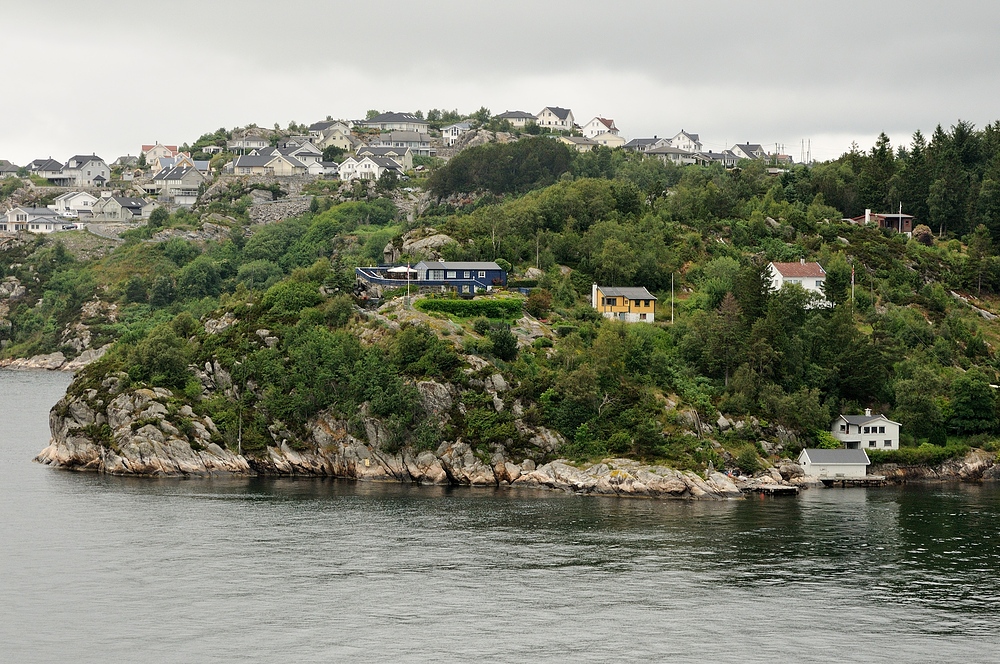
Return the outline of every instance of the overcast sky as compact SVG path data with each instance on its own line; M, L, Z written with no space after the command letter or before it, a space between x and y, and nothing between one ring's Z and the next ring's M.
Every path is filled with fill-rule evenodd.
M929 135L937 123L947 127L962 119L981 127L1000 118L1000 86L998 82L1000 1L826 0L623 0L616 2L417 0L370 3L329 0L35 0L15 3L5 0L0 25L0 119L0 156L21 165L35 158L95 153L110 161L152 142L182 144L220 127L306 123L332 117L361 118L367 109L406 111L446 108L468 113L480 107L536 112L549 105L571 108L581 125L596 115L613 118L626 138L672 135L681 129L700 134L706 149L721 150L737 142L759 142L772 151L778 143L798 161L801 141L811 139L814 159L835 159L854 141L868 149L882 130L898 145L919 128Z

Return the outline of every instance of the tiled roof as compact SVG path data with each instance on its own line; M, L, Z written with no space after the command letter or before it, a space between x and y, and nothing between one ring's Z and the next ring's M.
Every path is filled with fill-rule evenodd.
M506 119L510 120L519 119L532 120L537 117L533 114L522 111L505 111L505 112L494 117L498 119Z
M792 262L788 263L782 262L772 262L774 269L783 277L809 277L820 278L825 277L826 273L818 263L814 262L803 263L801 262Z
M545 107L542 112L548 110L552 112L555 116L561 120L566 120L571 110L558 107ZM541 115L541 113L538 114Z

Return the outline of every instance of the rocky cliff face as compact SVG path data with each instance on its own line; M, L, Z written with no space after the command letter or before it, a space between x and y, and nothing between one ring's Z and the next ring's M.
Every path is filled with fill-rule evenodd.
M120 475L175 476L227 474L308 475L372 481L393 481L425 484L543 488L584 494L695 499L723 499L740 497L741 491L728 477L714 472L706 480L695 474L621 459L609 460L581 471L561 460L539 465L531 458L516 459L499 450L487 458L462 440L442 442L436 450L388 452L381 443L380 421L369 418L364 422L369 442L359 440L348 431L348 423L325 412L309 424L307 440L292 444L275 431L275 444L258 455L241 455L219 444L218 432L210 417L200 417L167 389L121 389L125 376L106 377L101 390L91 389L72 397L73 390L53 408L50 415L51 443L34 459L40 463L75 470L87 470ZM431 414L447 408L455 397L452 387L425 380L418 387ZM542 457L555 451L562 442L558 435L541 427L526 427L524 432Z
M950 460L938 465L915 465L883 464L869 466L869 475L883 475L892 482L921 481L974 481L1000 479L1000 466L996 466L997 454L974 448L964 458Z

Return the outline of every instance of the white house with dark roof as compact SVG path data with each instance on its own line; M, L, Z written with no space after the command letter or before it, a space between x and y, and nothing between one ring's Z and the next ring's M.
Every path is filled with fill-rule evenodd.
M27 167L30 173L46 179L51 179L58 178L62 175L63 163L51 158L45 159L38 159L31 161Z
M558 107L544 107L536 116L536 123L542 127L547 127L553 130L560 131L572 131L575 126L575 121L571 110Z
M110 167L103 159L95 155L75 155L69 159L63 168L60 180L67 186L88 187L103 186L110 178Z
M368 120L362 121L358 124L362 126L373 129L377 129L384 132L413 132L423 134L428 134L429 130L429 123L425 120L411 113L399 113L390 111L378 115Z
M360 146L356 153L358 157L370 156L371 157L386 157L392 159L397 162L403 171L409 170L413 168L413 163L412 152L409 148L403 147L403 148L383 146Z
M345 159L339 166L339 176L342 181L349 181L357 179L370 180L377 180L389 171L398 175L402 174L402 167L393 159L388 157L372 156L352 156Z
M771 287L775 291L779 290L786 284L797 284L806 290L825 297L824 288L826 272L818 262L807 262L802 258L799 262L771 262L769 265L772 277Z
M840 479L863 478L867 475L867 471L870 461L864 449L819 449L809 448L802 450L798 458L798 463L803 469L805 475L822 479Z
M228 151L240 154L247 154L253 150L265 148L270 146L270 141L262 136L252 135L237 136L227 142L226 147Z
M744 144L736 144L730 150L741 159L756 160L765 159L768 155L761 144L754 144L746 143Z
M50 233L62 227L55 211L48 208L42 208L22 206L17 206L6 212L4 218L0 220L0 231L26 231L43 234Z
M865 409L865 415L840 415L831 426L831 433L834 437L843 442L847 449L899 449L900 429L900 423L890 420L882 414L873 415L871 409Z
M19 167L5 159L0 159L0 179L3 179L11 177L16 177L19 170Z
M695 164L699 161L695 154L686 150L668 145L663 145L645 150L644 154L655 157L666 163L671 163L680 166Z
M669 139L662 138L655 136L651 138L636 138L630 140L621 147L627 151L643 153L651 149L659 147L669 146Z
M628 322L654 322L656 297L649 292L645 287L614 287L600 286L595 283L592 287L592 305L603 317Z
M690 152L698 152L702 151L703 147L698 134L694 134L687 132L682 130L668 140L671 146L677 148Z
M509 111L494 116L494 119L501 121L507 120L513 128L523 128L530 123L537 124L537 119L535 115L522 111Z

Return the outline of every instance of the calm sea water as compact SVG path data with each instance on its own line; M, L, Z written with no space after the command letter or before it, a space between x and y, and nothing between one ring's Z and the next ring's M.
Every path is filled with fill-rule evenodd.
M61 374L0 372L0 403L6 404L0 434L0 662L124 662L537 661L847 661L1000 662L1000 491L990 486L929 486L867 490L811 490L794 499L757 499L728 503L692 503L586 498L541 492L431 488L321 480L138 480L59 471L29 462L48 441L47 412L69 381Z

